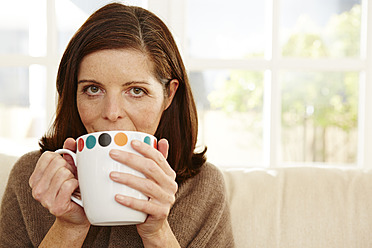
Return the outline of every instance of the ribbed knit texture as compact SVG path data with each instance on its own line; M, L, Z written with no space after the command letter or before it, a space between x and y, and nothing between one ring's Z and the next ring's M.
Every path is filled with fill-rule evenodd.
M223 248L234 247L230 216L224 180L221 172L213 164L206 163L199 174L180 185L176 196L176 200L168 218L169 223L181 247L204 247ZM54 222L55 217L37 201L32 198L31 189L27 183L40 156L40 152L32 152L21 157L13 167L2 201L0 217L0 247L37 247ZM91 226L83 247L144 247L135 226L127 226L105 227Z

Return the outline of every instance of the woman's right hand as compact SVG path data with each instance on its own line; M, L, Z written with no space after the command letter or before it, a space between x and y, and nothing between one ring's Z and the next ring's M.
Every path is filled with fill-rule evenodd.
M82 207L71 201L71 196L78 187L78 181L76 178L76 168L73 163L71 156L65 154L63 158L60 154L53 152L44 152L39 159L37 163L34 171L29 180L29 184L32 189L32 194L34 198L41 203L44 207L48 209L50 213L56 216L58 222L63 224L65 228L69 226L76 228L80 226L84 228L91 226L86 216ZM76 141L69 137L65 142L63 148L76 152Z

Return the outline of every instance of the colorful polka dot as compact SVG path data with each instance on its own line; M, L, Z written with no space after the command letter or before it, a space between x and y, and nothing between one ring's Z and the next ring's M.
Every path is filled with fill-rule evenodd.
M102 133L99 137L98 140L99 144L103 147L105 147L109 145L110 145L111 141L111 137L110 135L106 133Z
M151 145L151 138L148 136L147 136L144 138L144 142L149 145Z
M86 146L88 149L92 149L96 144L96 138L92 135L91 135L87 137L86 142Z
M124 133L117 133L114 138L114 142L119 146L123 146L127 144L128 140L128 138L126 134Z
M81 137L78 141L78 151L81 152L83 150L84 146L84 141Z
M80 137L77 141L77 151L82 152L86 146L87 149L92 149L97 145L101 146L102 147L107 147L114 143L118 146L124 146L128 144L130 136L129 136L124 132L118 132L114 133L102 133L98 135L96 134L88 134L86 139ZM154 147L156 150L158 147L157 140L149 135L143 138L143 142L149 145ZM133 139L134 137L130 138Z

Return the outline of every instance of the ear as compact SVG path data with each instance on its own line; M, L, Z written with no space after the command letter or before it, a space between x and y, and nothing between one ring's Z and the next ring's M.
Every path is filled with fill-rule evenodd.
M168 96L165 103L165 107L164 110L166 110L171 104L175 95L179 85L179 81L176 79L172 79L169 83Z

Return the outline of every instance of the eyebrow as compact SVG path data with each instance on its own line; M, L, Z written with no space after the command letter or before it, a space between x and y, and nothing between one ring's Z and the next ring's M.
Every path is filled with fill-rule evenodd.
M122 86L129 86L135 84L140 84L149 85L151 84L145 81L128 81L130 82L123 83ZM85 83L92 83L100 85L104 85L103 84L93 79L83 79L78 81L78 84Z
M131 82L127 82L122 85L129 86L133 84L140 84L149 85L151 84L145 81L129 81Z
M91 79L81 79L83 80L79 80L78 83L78 84L85 83L93 83L102 85L103 84L95 80Z

